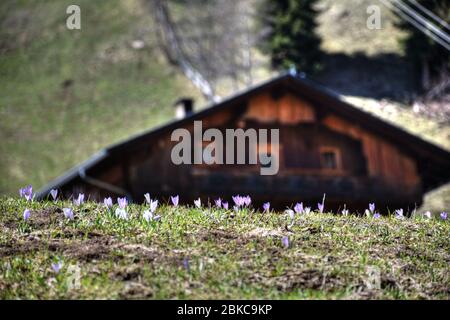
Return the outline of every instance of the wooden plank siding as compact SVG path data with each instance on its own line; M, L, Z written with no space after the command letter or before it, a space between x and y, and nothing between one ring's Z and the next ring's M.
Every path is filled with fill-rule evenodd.
M323 121L329 128L341 133L362 141L365 156L367 160L368 170L369 175L373 177L381 177L390 184L413 189L420 187L420 180L414 160L403 153L396 147L389 142L374 135L357 126L352 124L345 120L333 115L329 115Z
M279 99L274 99L270 93L263 93L251 99L249 102L247 111L243 118L250 120L256 120L262 123L271 123L294 124L301 122L307 122L311 123L315 121L315 113L313 108L307 103L290 94L285 94Z
M347 121L335 115L329 114L321 122L332 130L355 139L361 142L363 147L364 155L367 161L367 170L370 177L381 177L392 186L396 185L414 190L420 187L420 180L414 160L403 153L391 143L368 132L362 128ZM307 102L289 93L284 95L279 99L275 99L268 93L264 93L250 100L248 110L244 118L258 121L262 123L279 123L283 125L287 124L312 123L316 121L314 108ZM295 150L295 136L286 139L291 140ZM318 159L311 159L317 163Z

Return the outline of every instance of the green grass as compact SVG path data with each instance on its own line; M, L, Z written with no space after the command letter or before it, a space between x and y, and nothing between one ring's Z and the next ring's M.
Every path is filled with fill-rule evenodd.
M317 32L322 37L322 50L328 53L343 53L348 54L363 53L369 56L373 56L386 53L393 53L402 55L403 51L398 41L407 35L395 25L400 19L378 0L342 0L338 1L328 0L320 0L317 7L320 13L318 17L319 26ZM367 8L374 5L380 8L381 30L372 30L367 27L367 20L369 16L367 13Z
M140 298L163 299L173 298L202 299L238 298L313 299L449 299L450 275L448 271L450 246L448 240L450 225L447 221L417 217L401 220L392 217L374 218L314 213L296 216L293 226L284 213L262 213L247 209L236 212L203 208L161 206L156 212L162 216L161 222L147 222L141 217L145 206L129 205L129 220L121 220L101 205L89 202L77 208L68 202L38 202L28 203L23 199L1 198L0 203L0 299L111 298ZM62 207L72 207L75 211L75 219L71 221L63 218ZM56 261L61 261L63 265L59 273L55 273L50 265ZM31 217L26 223L21 216L25 208L31 208ZM287 249L281 243L284 236L289 237L290 245ZM79 279L75 286L69 285L78 271Z

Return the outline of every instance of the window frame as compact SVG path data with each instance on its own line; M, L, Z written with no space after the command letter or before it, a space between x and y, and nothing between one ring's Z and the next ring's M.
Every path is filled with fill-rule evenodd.
M341 172L343 171L342 162L341 151L339 148L330 146L323 146L319 147L319 154L320 164L321 170L331 172ZM331 153L334 154L335 158L336 167L332 168L326 167L324 163L324 159L323 155L327 153Z

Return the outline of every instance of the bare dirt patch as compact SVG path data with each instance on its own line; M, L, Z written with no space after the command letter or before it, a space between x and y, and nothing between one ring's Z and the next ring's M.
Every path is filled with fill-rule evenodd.
M122 243L113 237L96 233L82 233L74 232L73 236L80 235L86 238L85 240L75 239L67 239L66 237L47 239L42 238L37 235L30 235L25 239L18 239L14 238L7 243L0 245L0 258L6 257L30 254L37 251L47 251L60 254L66 257L88 262L94 260L111 259L115 260L127 257L132 257L137 261L152 261L162 254L157 248L138 244L132 244Z
M283 235L283 231L280 229L275 229L261 228L259 227L252 230L247 234L249 237L256 238L263 237L261 238L272 237L282 237Z
M119 296L123 299L135 299L148 298L152 298L154 294L153 293L151 289L145 285L139 282L128 282L127 284L126 282L124 289L120 292Z
M41 210L35 211L33 210L30 215L29 223L34 227L39 228L47 228L58 220L62 215L62 209L55 207L49 207L51 208L46 208Z
M341 288L345 283L345 281L334 275L328 274L316 269L306 269L304 270L291 270L279 276L273 277L268 277L265 275L258 273L253 274L248 280L249 282L254 283L254 282L263 283L267 286L273 288L277 288L278 291L288 292L299 289L303 290L306 289L321 290L330 291Z
M198 237L204 241L212 241L216 243L224 243L234 241L240 244L245 244L251 241L258 240L262 240L266 238L280 238L287 233L281 229L277 229L259 228L259 227L245 233L240 233L226 230L218 229L206 230L202 230L197 233Z
M217 242L235 240L239 239L239 234L231 232L228 232L224 230L218 229L213 229L209 230L203 230L198 233L199 238L205 241L212 241Z

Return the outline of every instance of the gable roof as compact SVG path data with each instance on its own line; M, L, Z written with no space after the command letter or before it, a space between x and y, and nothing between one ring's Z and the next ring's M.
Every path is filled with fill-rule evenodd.
M236 93L216 103L209 104L202 110L179 120L175 120L133 136L120 142L109 146L101 150L89 159L60 176L38 191L37 197L42 198L48 195L51 189L58 188L82 176L84 172L112 156L134 150L150 138L169 132L184 125L224 109L245 103L248 99L262 92L283 86L301 94L303 98L324 106L334 113L363 126L365 130L370 131L400 146L426 162L430 175L438 175L437 180L429 186L428 190L446 182L450 177L450 152L407 132L400 128L354 106L343 100L341 96L318 83L303 77L295 76L289 73L283 73L275 77Z

